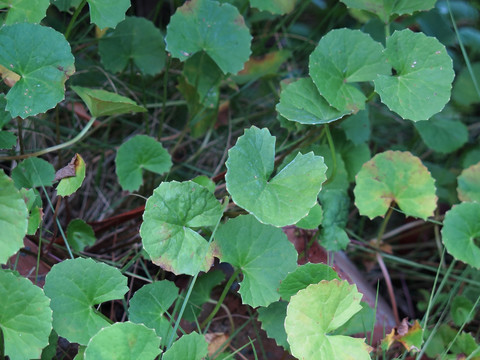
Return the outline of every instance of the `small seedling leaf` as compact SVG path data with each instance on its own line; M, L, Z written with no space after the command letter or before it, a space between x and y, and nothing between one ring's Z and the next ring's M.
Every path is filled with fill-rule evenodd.
M121 21L125 19L125 12L129 9L131 5L130 0L87 0L89 5L91 22L97 25L100 29L111 28L115 28Z
M278 300L280 296L277 290L281 281L288 273L296 268L297 252L281 229L260 223L251 215L242 215L229 221L218 228L215 237L219 250L221 260L241 269L243 276L239 292L241 294L243 303L251 305L252 307L267 306L271 303Z
M81 219L75 219L70 222L67 228L67 240L70 246L75 250L79 252L84 250L85 247L90 246L94 244L96 240L94 232L91 226L86 223Z
M259 129L254 126L245 130L244 135L239 138L235 146L229 150L229 157L226 163L227 171L225 178L228 190L236 204L253 214L259 221L279 227L293 224L305 217L317 201L317 196L326 178L325 173L327 169L322 157L316 156L311 152L305 155L299 154L274 177L270 180L274 167L275 139L267 129Z
M363 165L356 178L356 185L354 189L355 203L361 214L367 216L372 219L378 216L383 216L394 201L406 215L425 219L429 216L433 216L433 212L436 207L437 198L435 194L434 180L426 167L422 164L420 159L408 152L392 151L388 151L378 154Z
M142 324L136 324L129 322L117 323L102 329L92 337L87 346L84 355L84 360L96 360L100 359L105 360L128 359L133 360L154 359L161 353L160 346L160 339L153 330L148 328Z
M57 195L65 197L65 196L69 196L78 190L82 184L86 174L86 165L82 157L77 153L72 159L68 165L73 168L75 172L75 175L62 178L57 186Z
M200 360L204 358L208 353L208 344L203 335L193 332L183 336L172 345L163 355L162 360L183 360L187 359L192 360Z
M7 8L8 10L6 19L4 24L8 25L25 22L32 23L39 23L46 15L46 10L50 4L49 0L0 0L0 8Z
M208 271L213 262L213 249L208 243L194 228L210 226L216 226L222 215L222 208L218 200L204 187L190 181L180 183L175 181L162 183L154 191L147 201L140 233L145 251L149 254L153 262L164 269L179 274L195 275L200 271Z
M183 61L199 51L205 51L216 63L224 73L236 73L242 69L250 54L250 43L252 38L242 16L235 7L227 3L222 4L211 0L191 0L182 5L171 18L167 30L166 42L168 51L175 57Z
M53 165L46 161L40 158L28 158L19 163L12 171L12 178L14 181L17 188L32 188L44 186L51 186L55 176L55 171Z
M263 11L267 11L273 14L283 15L289 13L294 9L296 4L299 0L250 0L251 7L257 8Z
M475 311L472 311L474 305L467 297L460 295L456 295L453 300L450 310L451 316L456 326L460 327L467 323L471 322L475 316Z
M461 201L465 201L476 202L480 203L480 162L465 169L464 169L460 175L457 180L458 184L457 193L458 191L458 196Z
M385 55L395 71L396 75L381 74L374 80L375 90L380 96L383 103L402 117L413 121L426 120L443 109L450 97L454 74L452 61L445 48L436 38L428 37L422 33L415 33L406 29L401 31L397 31L387 39Z
M111 324L92 306L111 300L121 299L128 290L127 283L127 278L122 275L118 269L103 263L98 263L91 259L75 258L77 259L66 260L53 266L46 277L44 289L45 293L51 300L51 307L53 311L53 326L58 335L63 337L70 341L85 345L89 342L90 338L102 328Z
M27 279L7 270L0 269L0 308L0 328L3 333L4 353L12 360L17 360L38 359L43 348L48 345L48 340L52 327L52 311L49 306L49 300L45 295L42 289L34 285Z

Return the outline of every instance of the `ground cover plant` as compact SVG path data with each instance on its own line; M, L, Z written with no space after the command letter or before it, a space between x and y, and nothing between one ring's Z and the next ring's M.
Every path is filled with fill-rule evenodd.
M103 0L0 0L0 165L0 359L480 359L478 303L480 299L480 155L478 109L480 101L480 4L464 1L270 0L111 1Z

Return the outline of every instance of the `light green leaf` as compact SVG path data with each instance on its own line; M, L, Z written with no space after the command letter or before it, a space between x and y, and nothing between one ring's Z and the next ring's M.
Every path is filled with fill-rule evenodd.
M28 222L27 235L34 235L40 224L42 220L43 216L42 205L42 201L40 196L38 192L34 189L27 189L23 188L19 190L23 197L27 207L29 213Z
M84 355L84 360L109 360L126 359L133 360L154 359L161 353L160 346L160 338L156 336L155 332L142 324L134 324L130 322L122 322L113 324L102 329L92 337L87 346Z
M321 223L323 219L323 210L321 206L317 203L310 210L307 216L300 220L296 225L298 228L305 229L313 230L318 228L318 227Z
M174 181L172 182L164 182L160 184L146 202L140 233L145 251L149 254L153 262L166 270L179 274L195 275L200 271L208 271L213 262L213 249L203 237L193 229L199 227L214 226L218 223L222 215L222 207L216 198L206 188L191 181L181 183Z
M116 72L121 72L132 62L143 74L150 75L155 75L161 72L165 64L165 45L162 33L152 22L144 18L132 17L128 17L120 23L114 31L108 33L100 39L99 46L99 54L106 69Z
M103 90L90 89L73 85L72 88L86 104L92 116L97 117L111 115L115 115L132 112L146 112L147 110L143 107L138 105L132 100L126 97Z
M452 99L457 103L463 106L469 106L473 104L478 104L480 101L480 95L476 91L474 83L470 74L469 68L465 67L460 72L456 78L453 86L452 95ZM472 64L471 68L478 85L480 82L480 63L478 62Z
M435 194L435 187L433 178L427 168L422 164L420 159L408 152L392 151L387 151L376 155L369 161L365 163L356 178L356 185L354 189L355 203L361 215L367 216L371 219L378 216L383 216L394 201L406 215L425 219L429 216L433 216L433 212L436 207L437 198Z
M365 108L366 96L357 88L356 83L374 80L378 74L389 74L391 67L383 53L383 47L380 43L376 42L368 35L358 30L344 29L338 29L331 31L321 39L319 43L310 56L309 65L309 72L320 93L330 105L342 112L356 112Z
M163 355L162 360L200 360L204 358L208 353L208 345L203 335L199 334L195 332L189 333L191 334L184 335L171 346Z
M289 351L289 345L287 341L287 336L284 325L288 303L284 301L279 301L271 303L268 307L261 307L257 309L258 315L258 319L261 323L261 328L267 333L268 337L273 339L276 341L277 345L282 346L285 350Z
M6 19L5 24L8 25L24 22L35 23L39 23L46 15L46 10L50 4L50 0L0 0L0 8L7 8L8 10Z
M68 244L75 250L79 252L84 250L85 247L90 246L94 244L96 240L94 232L91 226L81 219L74 219L68 224L67 231L67 236Z
M169 171L172 165L171 157L167 151L162 145L154 139L145 135L136 135L127 141L119 147L115 161L116 165L116 171L120 184L124 190L133 191L137 191L143 183L142 175L143 169L153 172L157 174L162 174Z
M465 202L458 205L456 205L445 214L442 231L442 240L448 252L455 258L480 270L480 249L478 241L480 234L480 203L473 203Z
M121 21L125 19L125 13L131 7L130 0L86 0L89 4L91 22L97 25L100 29L111 28L115 28Z
M6 96L7 102L6 110L10 112L12 117L24 118L42 113L56 106L56 104L64 99L64 84L68 77L74 73L74 58L69 44L62 34L48 27L27 23L19 23L7 26L0 27L0 74L5 73L5 69L15 74L13 81L15 83Z
M280 101L275 108L281 115L289 120L298 122L304 124L322 124L332 122L341 118L351 111L340 111L329 105L327 101L320 95L315 85L310 78L303 78L291 83L282 90L280 97Z
M251 305L252 307L267 306L271 303L278 300L280 296L277 290L281 282L288 273L296 268L297 252L281 229L260 223L252 215L242 215L230 220L227 223L220 225L215 235L215 239L219 249L221 262L227 262L236 267L240 268L243 274L243 280L240 284L240 292L243 303Z
M250 0L251 7L258 8L259 10L271 12L273 14L277 14L281 15L289 13L294 9L298 1L299 0Z
M460 295L456 295L453 299L450 310L450 313L455 324L460 327L467 323L471 322L475 316L475 311L472 311L474 305L467 297Z
M103 263L98 263L91 259L76 258L64 261L53 266L46 277L44 289L45 293L51 300L51 307L53 311L53 326L58 335L63 337L70 341L85 345L89 342L90 338L102 328L111 325L93 306L110 300L121 299L128 290L126 277L122 275L118 269Z
M78 190L82 184L85 177L86 171L86 165L82 157L77 153L71 161L69 165L72 165L74 170L75 174L74 176L66 177L62 178L57 186L57 195L65 197L65 196L69 196Z
M224 73L236 73L242 69L250 54L250 43L252 38L242 16L235 7L229 4L223 4L210 0L191 0L178 8L175 14L171 17L166 36L167 49L174 57L183 61L199 51L205 51L216 63Z
M235 146L229 150L229 155L226 165L227 169L226 178L227 189L231 195L234 202L241 207L253 214L259 221L276 226L285 226L295 223L307 215L311 208L315 205L317 196L325 179L326 167L322 158L315 155L311 152L305 155L299 154L273 178L271 178L274 169L275 137L271 136L268 129L259 129L254 126L245 130L244 135L239 138Z
M14 255L23 245L23 238L27 232L28 220L28 211L23 197L15 187L13 181L4 173L3 169L0 169L0 208L5 210L0 211L0 227L2 230L0 233L0 264L5 264L10 256Z
M457 193L458 191L458 196L461 201L467 201L476 202L480 203L480 162L474 165L473 165L468 168L463 170L457 180L458 184Z
M462 147L468 140L468 128L460 120L450 119L438 116L435 116L428 121L420 121L415 123L415 126L419 133L422 139L429 148L440 153L450 153Z
M49 306L49 300L45 295L42 289L34 285L27 279L9 271L0 269L0 308L0 327L3 333L4 350L4 354L8 356L10 360L21 360L36 359L40 357L42 349L48 345L48 340L52 327L52 312Z
M452 61L445 48L436 38L428 37L422 33L415 33L406 29L401 31L396 31L387 40L385 54L389 62L396 72L396 75L379 74L375 81L375 90L380 96L383 103L402 117L414 121L427 120L436 113L440 112L449 100L454 76Z
M51 186L55 176L55 171L52 164L40 158L28 158L19 163L12 171L12 178L14 181L17 188L32 188L44 186Z
M333 331L344 324L356 313L361 310L360 301L363 295L358 292L355 285L349 285L347 281L334 280L328 281L324 280L317 284L312 284L292 297L288 306L285 327L292 354L296 357L307 360L314 359L348 359L352 357L356 360L370 360L369 347L364 340L341 335L328 335Z
M215 192L216 185L211 179L204 175L200 175L192 179L192 181L198 184L203 186L209 190L212 194Z

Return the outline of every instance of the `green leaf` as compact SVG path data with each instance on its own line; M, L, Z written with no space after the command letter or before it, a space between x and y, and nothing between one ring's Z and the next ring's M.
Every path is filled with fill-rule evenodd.
M129 303L129 308L128 312L130 321L139 324L144 324L149 328L154 329L156 333L162 340L162 345L166 345L170 335L173 330L169 320L162 314L166 313L178 296L178 289L172 281L162 280L144 286L136 291Z
M368 35L358 30L344 29L339 29L331 31L322 38L317 46L310 56L309 65L309 72L320 93L330 105L343 112L356 112L365 108L366 96L357 88L356 83L374 80L378 74L389 74L391 67L384 56L382 45L374 40Z
M442 240L449 254L453 256L454 258L474 267L480 269L480 249L479 245L480 231L480 203L470 203L466 202L455 206L446 213L444 218L443 227L441 231L442 235Z
M46 15L46 10L50 4L50 0L0 0L0 8L7 8L8 10L6 19L5 24L8 25L24 22L35 23L39 23Z
M204 187L190 181L181 183L174 181L172 182L164 182L160 184L146 202L140 233L145 251L149 254L153 262L166 270L179 274L195 275L200 271L208 271L213 262L213 249L203 237L192 228L215 226L219 221L222 215L222 207L216 198Z
M0 149L10 149L17 144L17 138L12 132L6 131L0 131Z
M40 357L43 348L48 345L48 340L52 327L52 312L49 306L49 300L45 295L42 289L34 285L27 279L9 271L0 269L0 308L0 327L3 334L4 350L4 354L8 356L10 360L19 360L36 359Z
M347 335L364 334L368 331L374 328L375 317L375 313L373 309L366 303L362 301L360 304L363 308L351 318L343 325L336 330L334 334L343 335Z
M243 215L230 220L226 223L219 226L215 236L222 262L227 262L235 267L240 268L243 274L243 280L240 284L240 292L243 303L248 304L253 307L266 306L273 302L278 300L280 296L277 290L280 283L288 273L296 268L297 252L281 229L260 223L252 215Z
M91 226L86 223L81 219L76 219L71 221L68 225L67 230L67 236L68 244L75 250L79 252L84 250L85 247L90 246L94 244L96 240L94 232Z
M324 216L319 238L321 245L329 251L335 252L340 250L344 250L349 243L350 240L344 229L345 229L347 222L350 203L350 199L345 192L337 190L328 190L320 192L319 199L324 209Z
M285 350L289 351L289 345L287 341L287 335L285 330L284 323L286 315L288 302L283 301L272 302L268 307L262 307L257 309L258 315L258 319L261 323L261 328L267 333L268 337L273 339L276 341L277 345L282 346Z
M215 1L207 0L191 0L182 5L171 18L167 30L166 42L168 51L175 57L183 61L199 51L205 51L216 63L224 73L236 73L242 69L250 54L250 43L252 38L242 16L235 7L229 4L221 4Z
M466 66L460 72L456 78L453 86L452 95L452 99L457 103L463 106L468 106L480 103L480 96L477 92L469 70ZM471 68L478 85L480 81L480 62L472 64Z
M282 116L289 120L298 122L302 124L322 124L331 122L340 119L351 111L340 111L329 105L327 101L320 95L315 85L310 78L303 78L291 83L282 90L280 97L280 101L275 108Z
M236 204L253 214L259 221L276 226L283 226L294 224L307 215L311 208L315 205L317 196L325 179L326 167L321 157L315 155L311 152L305 155L299 154L271 180L274 167L275 139L267 129L259 129L254 126L245 130L244 135L239 138L235 146L229 150L229 156L226 163L227 171L225 178L227 189Z
M340 279L337 273L328 265L320 263L307 263L297 267L293 272L289 273L281 283L279 288L279 292L283 300L289 301L291 297L298 293L298 291L304 289L311 284L316 284L323 280L327 280Z
M125 19L125 12L131 7L130 0L87 0L89 6L91 22L97 25L100 29L111 28L115 28L121 21Z
M371 219L377 216L383 216L394 201L406 215L424 219L433 215L436 205L437 198L435 192L434 180L426 167L422 164L420 159L408 152L386 151L375 156L363 165L357 176L356 185L354 189L355 203L361 214L367 216Z
M193 331L191 334L184 335L171 346L163 355L162 360L200 360L204 358L208 353L208 345L203 335L199 334Z
M58 335L64 337L69 341L85 345L89 342L90 338L102 328L111 324L92 306L111 300L121 299L128 290L126 277L122 275L118 269L103 263L98 263L91 259L76 258L64 261L53 266L46 277L44 289L45 293L51 300L51 307L53 311L53 326Z
M296 357L307 360L312 359L345 359L352 358L353 353L356 360L370 360L369 347L363 340L340 335L328 335L333 331L345 323L356 313L361 310L360 301L363 295L358 292L355 285L349 285L347 281L333 280L329 281L324 280L317 284L312 284L292 297L288 306L285 327L292 354Z
M103 90L90 89L73 85L72 88L86 104L92 116L97 117L111 115L116 115L133 112L146 112L147 110L143 107L138 105L132 100L126 97Z
M7 105L7 102L5 96L5 94L1 93L0 94L0 130L11 121L12 117L10 113L4 109ZM1 76L1 72L0 70L0 74Z
M371 128L368 107L364 110L360 111L356 114L353 114L342 121L340 125L345 132L346 138L356 145L359 145L366 142L370 140Z
M454 76L452 61L445 48L436 38L428 37L422 33L415 33L406 29L401 31L396 31L387 40L385 54L389 62L396 72L396 75L379 74L375 81L375 90L380 96L383 103L402 117L414 121L427 120L435 114L441 111L450 98L452 83Z
M281 15L289 13L294 10L296 4L297 4L298 0L250 0L251 7L257 8L263 11L268 11L273 14L277 14Z
M74 73L74 58L69 44L62 34L48 27L26 23L18 23L0 28L0 65L12 72L19 77L6 96L7 102L6 110L10 112L12 117L24 118L42 113L56 106L56 104L64 99L64 84L68 77Z
M468 168L463 170L457 180L458 184L457 193L458 191L458 196L461 201L467 201L476 202L480 203L480 162L475 165L473 165Z
M124 322L111 325L102 329L91 338L85 351L84 356L84 360L96 360L100 359L105 360L128 359L133 360L154 359L161 353L160 346L160 338L156 336L155 332L142 324L134 324L130 322Z
M440 153L450 153L462 147L468 140L468 129L460 120L448 119L443 117L435 116L428 121L420 121L415 123L415 126L419 133L422 139L429 148Z
M78 190L82 184L85 177L86 171L86 165L82 157L77 153L71 161L69 165L71 164L76 175L62 178L56 188L58 196L69 196Z
M119 147L115 161L116 165L116 171L120 184L124 190L131 191L137 191L143 183L142 173L143 169L153 172L157 174L162 174L169 171L172 165L171 157L167 151L162 145L154 139L145 135L136 135L124 143Z
M0 234L0 264L5 264L10 256L14 255L19 249L23 247L23 238L27 231L28 221L28 211L23 197L20 192L16 189L12 180L4 173L3 168L0 171L0 207L3 211L0 211L0 227L2 230Z
M335 154L336 169L334 174L334 164L331 150L327 144L324 144L312 147L315 155L322 156L327 167L326 175L328 180L323 186L322 192L329 190L337 190L341 191L346 192L350 185L349 182L348 175L341 153L337 152Z
M211 179L204 175L200 175L192 179L192 181L198 184L203 186L209 190L212 194L215 192L216 185L215 184Z
M313 230L318 228L318 227L321 223L323 219L323 210L321 206L317 203L310 210L307 216L300 220L296 225L298 228L305 229Z
M144 18L132 17L128 17L120 23L114 31L108 33L100 39L99 46L99 54L106 69L116 72L124 71L127 66L132 62L143 74L150 75L155 75L161 72L165 64L165 45L162 33L152 22Z
M356 176L364 163L371 159L371 154L369 146L365 143L363 143L356 145L349 141L347 141L337 148L337 149L341 154L345 167L347 173L347 177L349 182L354 182Z
M27 207L29 213L28 222L27 235L34 235L40 224L43 218L42 203L41 197L35 189L27 189L23 188L19 190L23 197Z
M12 178L14 181L17 188L32 188L44 186L51 186L55 176L55 171L52 164L40 158L28 158L19 163L12 171Z
M292 52L288 50L284 49L283 50L275 51L268 53L260 57L252 57L244 64L244 68L237 75L231 76L237 84L245 84L249 82L255 81L262 77L270 75L273 76L278 76L281 66L286 60L292 56Z
M51 0L51 3L57 7L60 11L67 12L71 10L72 8L75 9L79 6L82 1L83 0Z
M471 322L475 316L475 311L473 311L474 305L467 297L459 295L454 297L451 305L450 312L453 320L456 325L460 327L467 323Z

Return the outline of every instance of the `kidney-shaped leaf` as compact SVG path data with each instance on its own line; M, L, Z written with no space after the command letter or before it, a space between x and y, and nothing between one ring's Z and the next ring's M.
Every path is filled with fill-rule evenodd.
M46 15L46 10L50 4L50 0L38 0L34 1L30 0L0 0L0 8L7 8L8 11L5 23L6 25L10 25L16 23L24 22L35 23L39 23Z
M52 327L52 312L49 306L49 300L40 288L34 285L25 278L8 271L0 269L0 318L0 327L3 333L4 349L4 353L12 360L19 360L36 359L40 358L41 350L48 345L48 340Z
M236 73L242 69L251 52L250 48L251 36L243 18L235 7L227 3L222 4L211 0L193 0L185 2L183 6L179 7L176 12L171 18L167 30L166 42L168 51L175 57L183 61L195 53L203 50L214 60L224 73Z
M151 137L144 135L137 135L126 142L119 147L115 161L116 165L116 171L120 184L124 190L133 191L137 191L143 183L142 174L142 170L145 169L160 174L167 172L172 165L171 157L165 148L161 144Z
M356 339L351 337L339 335L328 335L333 331L345 323L362 308L360 304L362 294L358 292L355 285L349 285L347 281L332 280L328 282L324 280L317 284L313 284L302 290L292 297L287 308L287 314L285 322L285 328L292 353L295 357L307 360L314 359L351 359L353 353L356 360L370 360L369 351L369 346L365 344L364 339Z
M199 360L203 359L208 353L208 345L206 341L204 336L195 332L191 333L183 336L172 345L163 355L162 360L183 360L187 359L192 360Z
M79 251L83 251L85 247L93 245L95 243L96 239L93 228L81 219L74 219L68 224L67 231L67 240L69 244L74 250Z
M204 226L215 226L222 216L222 208L218 200L204 187L191 181L181 183L174 181L161 183L154 191L152 196L147 200L140 232L144 248L154 263L169 271L179 274L195 275L200 271L207 271L213 263L213 249L203 237L193 229Z
M46 277L44 289L45 293L51 300L51 307L53 311L53 322L54 330L61 336L72 342L86 345L90 339L94 335L102 328L111 324L103 316L99 315L93 306L109 300L120 299L128 290L126 277L122 275L118 269L103 263L98 263L91 259L76 258L64 261L53 266L51 270Z
M271 303L278 300L280 296L277 290L282 279L290 272L296 268L297 252L281 229L260 223L252 215L244 215L230 220L218 228L215 237L219 250L221 260L241 269L243 276L239 291L242 297L243 303L248 304L254 307L261 306L267 306Z
M99 360L97 359L108 360L127 359L134 360L153 359L161 353L160 346L160 339L153 330L148 328L142 324L136 324L129 322L121 322L104 328L94 335L89 342L84 355L84 360Z
M445 218L443 223L443 227L441 231L442 235L442 240L448 252L455 258L476 268L480 269L480 249L478 241L480 237L480 203L472 203L466 202L455 206L445 214Z
M51 186L55 176L55 171L53 165L46 161L40 158L27 158L18 164L12 171L11 175L17 188L32 188L44 186Z
M0 171L0 207L3 211L0 211L0 227L2 230L0 233L0 264L5 264L9 258L17 252L23 245L23 238L27 232L28 222L28 211L24 199L19 191L15 187L13 182L4 172L2 168Z
M281 115L289 120L298 122L304 124L322 124L331 122L341 118L351 111L340 111L329 105L327 101L320 95L315 85L310 78L302 78L286 86L282 91L280 97L280 101L275 108Z
M383 53L383 46L368 35L358 30L344 29L338 29L331 31L322 38L317 46L310 56L309 65L309 73L322 96L326 99L328 103L342 112L346 111L355 112L365 108L366 97L354 83L372 81L380 74L388 74L391 68Z
M375 91L381 96L381 101L403 118L415 121L427 120L433 115L441 111L450 98L451 91L454 74L452 61L445 48L436 38L428 37L422 33L415 33L406 29L401 31L397 31L387 39L385 54L392 67L396 71L395 75L380 74L375 80Z
M476 202L480 203L480 163L476 163L478 164L473 165L468 168L463 170L457 180L458 184L457 190L459 199L462 201L467 201Z
M13 81L15 83L6 96L7 102L6 110L10 111L12 117L20 116L24 118L42 113L54 107L59 102L64 99L64 84L67 78L74 73L74 58L69 44L62 34L50 28L35 24L23 23L0 27L0 75L7 70L17 75Z
M113 32L109 33L100 40L99 45L99 53L102 62L108 70L119 72L124 70L131 61L139 68L142 73L149 75L156 75L161 71L165 63L165 45L162 33L152 22L144 18L132 17L127 17L125 21L121 22Z
M392 151L386 151L375 156L363 165L356 178L356 185L354 189L355 203L361 214L372 218L384 215L393 201L408 215L425 219L432 215L436 207L436 200L434 180L426 167L422 164L420 159L408 152Z
M225 178L227 189L235 203L251 213L261 222L279 227L294 224L308 214L310 210L317 202L317 196L326 177L325 173L327 169L322 157L316 156L311 152L305 155L299 154L274 177L270 179L274 169L275 139L267 129L259 129L254 126L245 130L244 135L239 138L235 146L229 150L229 157L226 163L227 171Z
M108 28L115 28L118 23L125 19L125 14L131 5L130 0L86 0L89 4L91 22L97 25L101 29Z

